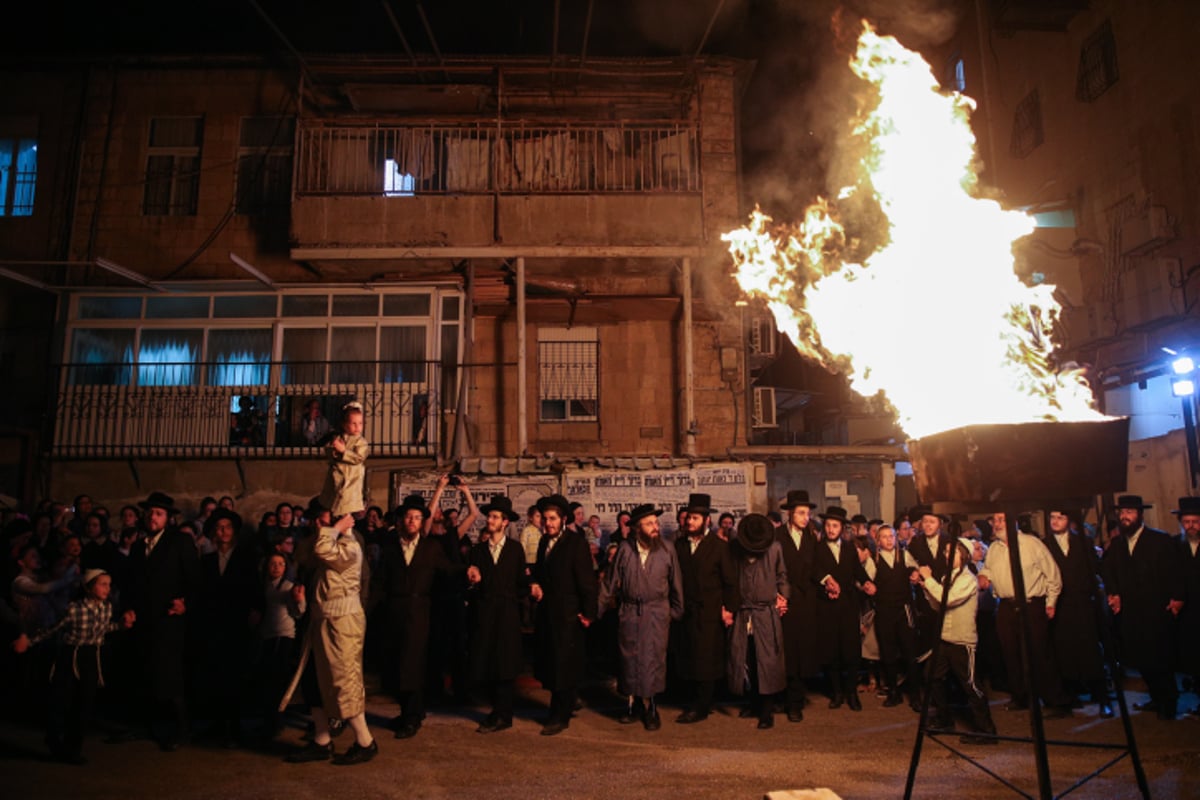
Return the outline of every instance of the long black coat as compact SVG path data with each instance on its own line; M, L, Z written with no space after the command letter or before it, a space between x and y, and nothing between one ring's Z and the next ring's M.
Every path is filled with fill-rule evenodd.
M391 538L383 545L375 589L384 608L385 625L384 664L383 670L387 688L394 692L418 691L425 686L432 607L432 594L435 583L439 577L451 578L465 569L449 562L439 541L422 536L418 541L411 564L406 564L398 536Z
M680 676L686 680L711 681L724 677L726 666L726 634L721 612L722 607L735 614L741 604L737 574L728 543L712 533L704 536L693 555L688 536L678 537L674 543L682 577L684 604L684 616L677 626L679 635L677 657Z
M1063 678L1075 680L1099 680L1104 678L1103 653L1100 640L1101 599L1098 576L1100 564L1091 541L1076 532L1068 535L1067 555L1063 555L1056 536L1051 534L1046 537L1045 543L1059 569L1062 579L1062 590L1057 600L1055 616L1049 623L1051 640L1060 673Z
M469 674L472 681L511 680L519 674L521 667L521 611L523 602L529 593L523 548L515 541L506 537L499 560L494 562L487 542L476 543L470 552L470 564L480 571L482 580L468 590L469 660Z
M185 652L189 618L199 614L200 562L191 536L169 527L162 534L152 553L145 555L146 542L138 542L131 554L131 572L135 581L133 606L136 611L142 645L145 649L143 662L149 671L149 682L155 697L161 699L181 697L185 691ZM168 615L175 598L183 598L186 612L182 615Z
M791 677L808 677L818 673L821 665L817 644L818 595L824 593L814 582L814 560L821 538L809 527L804 532L798 549L787 525L777 531L776 538L780 544L791 590L787 612L782 619L787 674Z
M552 550L547 554L549 537L543 536L539 544L537 560L533 569L533 582L540 585L544 595L537 608L535 636L535 677L549 690L556 691L576 689L581 681L586 661L584 628L578 617L595 620L598 613L598 582L592 570L591 553L584 535L572 530L564 530Z
M811 583L819 593L817 601L817 654L822 664L838 663L847 668L855 669L861 657L860 608L860 594L855 582L865 582L868 578L859 560L855 546L847 541L838 542L840 554L836 562L827 542L821 542L815 549ZM841 590L837 599L830 598L820 582L827 575L833 577Z
M1144 671L1164 672L1173 669L1176 619L1166 608L1170 600L1183 600L1185 593L1183 565L1179 557L1177 542L1162 531L1145 528L1140 535L1133 556L1129 554L1127 542L1122 534L1112 539L1101 564L1107 594L1120 596L1121 611L1114 616L1120 639L1120 652L1123 664Z
M1178 620L1178 647L1179 669L1193 676L1200 676L1200 548L1194 556L1185 535L1179 539L1180 560L1183 565L1185 585L1185 604Z

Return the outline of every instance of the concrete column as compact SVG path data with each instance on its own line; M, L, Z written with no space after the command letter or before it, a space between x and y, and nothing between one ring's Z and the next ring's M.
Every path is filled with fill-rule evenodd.
M525 257L519 256L516 261L517 345L517 401L518 455L524 455L528 448L527 411L527 341L526 318L525 265Z

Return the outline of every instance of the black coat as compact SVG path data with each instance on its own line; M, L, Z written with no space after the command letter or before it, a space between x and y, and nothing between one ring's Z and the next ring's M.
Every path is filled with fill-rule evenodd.
M463 573L463 566L451 563L437 538L421 536L410 563L406 565L399 537L392 538L382 546L381 561L374 588L384 608L385 625L384 664L383 670L387 687L394 692L417 691L425 686L434 585L441 578L449 580Z
M916 648L912 585L910 578L913 570L906 565L903 552L895 549L891 567L878 552L874 558L876 576L871 580L877 590L872 598L875 610L874 629L880 652L881 661L892 661L909 655Z
M201 556L202 591L199 618L208 668L205 680L219 683L236 683L244 677L254 643L255 628L251 624L251 612L261 613L264 603L257 565L257 555L250 545L237 545L231 553L223 575L219 568L219 554L215 552Z
M132 553L131 573L134 578L133 596L141 642L145 649L143 661L149 671L150 685L155 697L162 699L181 697L185 691L185 647L187 642L188 620L199 615L200 561L191 536L169 527L162 534L152 553L146 555L146 542L136 544ZM184 615L169 615L175 598L182 598L186 607Z
M818 596L824 592L815 582L813 573L816 551L821 542L819 536L809 527L804 531L799 549L795 545L787 525L777 531L776 538L780 545L791 591L788 601L788 610L782 619L787 674L792 677L805 677L818 674L821 664L817 644Z
M855 582L865 582L867 578L854 545L846 541L839 542L840 554L836 562L827 542L822 542L816 547L811 582L818 593L817 606L817 655L822 664L838 663L856 668L861 655L860 610L860 594ZM820 582L827 575L832 576L841 590L837 599L830 598Z
M677 537L674 543L682 577L684 604L684 617L677 625L678 636L677 661L680 676L686 680L712 681L725 677L726 661L726 636L721 611L722 607L734 614L741 605L738 587L738 579L728 543L712 533L704 536L693 555L688 536Z
M1102 562L1102 568L1107 594L1120 596L1121 611L1115 616L1122 662L1142 671L1162 672L1173 669L1176 619L1166 608L1170 600L1183 600L1185 593L1183 565L1179 557L1177 542L1162 531L1145 528L1140 535L1133 555L1129 554L1127 542L1123 535L1117 535L1111 541Z
M544 687L553 691L577 689L582 677L586 660L584 628L578 617L595 620L598 613L598 582L592 570L590 549L584 535L572 530L563 530L554 548L547 554L549 537L543 536L539 544L537 561L533 570L533 582L539 584L543 592L543 599L538 603L535 638L535 675Z
M1178 647L1179 669L1194 677L1200 676L1200 549L1194 556L1185 535L1179 541L1180 560L1183 565L1185 588L1185 604L1178 620Z
M470 553L470 564L479 570L482 580L468 589L469 659L470 676L473 681L512 680L521 670L521 615L522 603L529 593L523 549L516 541L506 537L499 560L494 562L487 542L476 543Z
M1070 533L1068 539L1067 553L1064 557L1055 535L1051 534L1046 537L1045 543L1059 569L1062 580L1062 589L1057 601L1054 619L1049 624L1051 640L1061 677L1071 680L1099 680L1104 678L1103 653L1101 646L1099 625L1102 618L1102 602L1098 575L1100 564L1091 540L1077 533Z

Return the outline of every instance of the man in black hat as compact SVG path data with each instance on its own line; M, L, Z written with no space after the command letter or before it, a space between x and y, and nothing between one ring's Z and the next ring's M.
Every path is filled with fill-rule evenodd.
M1056 666L1069 694L1077 696L1080 689L1087 689L1098 706L1101 717L1108 718L1114 716L1106 686L1106 676L1096 603L1100 602L1099 561L1091 541L1072 529L1070 512L1064 507L1049 510L1049 533L1045 543L1060 572L1062 584L1054 617L1049 624L1050 639Z
M849 523L845 508L830 506L822 516L824 540L816 549L813 571L821 591L818 597L817 646L819 657L826 670L831 688L830 708L839 708L845 703L852 711L861 711L861 704L857 695L857 676L861 655L861 638L859 622L859 591L856 584L867 582L868 578L853 544L842 540L842 532Z
M131 567L136 581L137 614L152 701L149 709L152 731L164 751L175 751L189 736L185 701L187 613L195 603L200 584L200 564L192 537L175 529L171 519L179 512L170 496L157 491L138 504L143 510L144 541L140 543L140 552ZM170 710L174 728L169 725L157 733L153 730L154 722L163 708Z
M807 490L790 490L781 508L787 515L786 524L777 531L776 537L780 544L790 587L789 612L782 618L787 676L786 708L789 721L798 722L803 719L803 707L807 702L805 681L820 672L820 661L817 655L816 639L818 594L820 590L813 575L813 564L820 538L812 526L811 513L817 506L810 501Z
M516 679L522 664L521 637L521 612L529 592L522 546L506 535L509 524L518 520L519 516L513 509L511 499L503 495L497 495L479 510L485 516L485 526L471 551L467 577L470 584L468 622L470 633L468 665L470 680L487 691L492 701L492 710L476 730L481 733L491 733L512 727Z
M1179 548L1184 566L1185 586L1185 603L1179 616L1178 647L1179 669L1191 679L1193 693L1200 696L1200 496L1179 497L1179 507L1171 512L1178 518L1181 531ZM1190 716L1200 716L1200 705L1188 711Z
M598 615L598 586L593 572L589 547L583 533L564 529L569 517L569 502L558 494L540 499L537 505L542 514L545 533L539 545L538 558L534 568L531 595L538 603L535 636L535 675L551 693L549 716L541 733L548 736L560 733L568 727L586 662L584 631Z
M684 603L684 615L678 627L677 660L681 677L691 685L692 702L676 721L685 724L703 721L711 711L716 681L724 675L726 663L725 628L732 624L733 613L740 605L736 573L727 541L718 534L709 534L709 521L712 510L708 494L691 494L686 508L684 535L676 538L674 545L681 572Z
M1156 712L1161 720L1172 720L1176 717L1178 692L1173 671L1175 630L1186 592L1183 568L1176 543L1164 532L1146 527L1144 523L1144 510L1151 507L1136 495L1120 495L1117 500L1118 534L1111 540L1102 562L1106 590L1119 634L1122 664L1138 669L1147 684L1151 700L1137 709Z
M398 536L383 544L376 590L385 610L384 683L396 697L402 712L392 723L396 738L410 738L418 733L425 715L424 694L428 665L428 648L432 615L432 596L435 580L440 576L457 576L460 581L463 568L451 562L436 542L422 536L431 512L420 495L412 494L405 498L396 511Z
M684 605L680 566L675 549L661 540L658 517L663 511L643 503L630 511L630 527L634 534L633 538L619 546L600 592L601 610L612 602L619 608L618 635L621 692L628 696L627 710L619 721L626 725L641 719L646 730L657 730L662 726L654 697L666 689L666 664L671 622L683 618Z

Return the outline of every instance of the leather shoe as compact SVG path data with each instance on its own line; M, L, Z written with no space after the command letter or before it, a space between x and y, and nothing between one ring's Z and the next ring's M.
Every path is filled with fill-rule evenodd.
M762 730L773 728L774 722L773 714L768 714L759 718L757 729Z
M749 703L740 709L738 715L739 718L751 718L757 716L755 711Z
M847 696L847 706L853 711L857 712L862 710L862 706L856 691Z
M675 721L680 724L691 724L701 722L707 718L709 712L702 712L694 710L687 710L680 714Z
M903 704L903 698L899 692L892 692L887 695L887 697L882 704L883 707L894 707Z
M787 712L787 718L789 722L799 723L803 721L803 717L802 704L790 708Z
M553 736L565 731L568 727L568 722L555 720L544 725L539 734L543 736Z
M406 739L414 737L418 732L421 726L420 723L407 722L400 725L395 732L395 738L400 739Z
M477 733L492 733L512 728L512 721L507 719L497 719L491 720L486 720L477 727Z
M373 759L378 753L377 741L373 740L368 746L360 746L357 741L351 744L350 748L344 753L334 758L333 763L337 765L352 765L364 763Z
M288 763L303 763L315 761L328 760L333 757L333 746L332 741L324 745L320 745L310 741L304 747L289 754L284 760Z
M1114 712L1111 704L1107 702L1103 702L1099 704L1099 714L1101 718L1109 719L1114 717Z
M843 705L845 701L843 695L839 694L835 694L831 699L828 705L829 709L835 709L839 708Z
M964 744L987 745L995 745L999 741L987 735L979 733L973 733L961 736L959 741Z
M646 731L655 731L661 729L661 720L657 709L648 710L643 717L643 724Z

